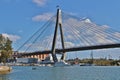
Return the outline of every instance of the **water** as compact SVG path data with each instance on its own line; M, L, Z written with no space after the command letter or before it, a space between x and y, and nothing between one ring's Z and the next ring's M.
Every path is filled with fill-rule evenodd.
M116 66L110 66L112 67L104 66L76 66L64 67L33 67L35 68L36 68L35 70L31 69L33 68L32 66L12 66L13 70L10 74L4 75L0 75L0 80L120 80L120 67Z

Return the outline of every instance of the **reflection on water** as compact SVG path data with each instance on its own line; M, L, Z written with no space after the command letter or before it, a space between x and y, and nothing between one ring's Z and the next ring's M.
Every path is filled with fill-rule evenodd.
M8 75L0 75L0 80L8 80L10 79L6 76Z
M29 66L13 66L13 69L11 73L6 75L0 75L0 80L120 80L120 75L119 77L120 71L120 67L118 66L119 67L111 66L112 67L108 66L107 67L105 66L79 66L63 67L39 67L33 66L35 67ZM34 68L36 69L33 69Z

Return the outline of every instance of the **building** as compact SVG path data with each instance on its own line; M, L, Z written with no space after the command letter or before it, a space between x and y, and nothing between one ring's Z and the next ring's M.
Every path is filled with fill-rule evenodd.
M36 55L31 55L25 56L23 57L23 56L19 58L36 58L39 60L37 61L42 61L46 59L48 56L49 58L49 54L38 54ZM20 55L21 54L23 54L18 52L19 51L14 51L13 58L14 58Z

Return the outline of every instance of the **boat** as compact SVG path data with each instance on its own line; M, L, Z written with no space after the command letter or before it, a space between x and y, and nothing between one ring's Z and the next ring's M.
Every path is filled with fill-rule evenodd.
M63 60L59 60L61 61L55 62L54 66L56 67L60 67L69 66L71 65L67 63Z
M7 74L11 72L12 68L8 66L0 66L0 74Z
M80 66L96 66L93 64L85 63L81 63Z

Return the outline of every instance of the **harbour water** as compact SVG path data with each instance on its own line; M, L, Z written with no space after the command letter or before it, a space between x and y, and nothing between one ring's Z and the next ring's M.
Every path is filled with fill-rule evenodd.
M0 80L120 80L120 67L118 66L77 66L61 67L44 67L38 66L40 67L36 66L13 66L13 71L10 73L6 75L0 75Z

